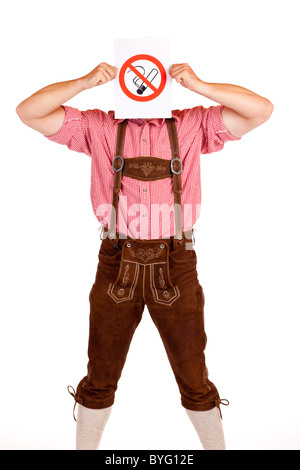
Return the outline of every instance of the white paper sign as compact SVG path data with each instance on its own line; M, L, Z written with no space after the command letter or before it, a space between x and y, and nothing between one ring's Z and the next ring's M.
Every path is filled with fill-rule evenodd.
M115 80L115 119L134 118L169 118L172 116L171 111L171 78L169 74L171 55L171 42L169 38L127 38L125 39L115 39L114 44L115 66L118 70L118 74Z

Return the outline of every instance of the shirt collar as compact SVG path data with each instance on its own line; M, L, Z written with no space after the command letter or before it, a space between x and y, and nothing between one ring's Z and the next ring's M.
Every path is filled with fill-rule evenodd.
M128 119L128 121L133 123L139 125L139 126L147 123L155 125L159 127L161 127L165 122L165 118L154 118L147 122L146 119ZM118 124L124 121L125 119L126 118L120 119L114 119L114 111L108 111L108 113L112 118L114 120L114 124ZM178 116L173 113L172 112L172 117L177 121L179 120Z

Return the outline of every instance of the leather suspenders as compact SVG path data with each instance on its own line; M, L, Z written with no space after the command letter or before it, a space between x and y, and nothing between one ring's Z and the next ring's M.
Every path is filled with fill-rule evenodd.
M124 162L123 153L127 121L127 119L119 124L118 125L116 147L116 154L112 162L112 166L114 171L114 182L113 189L112 208L110 225L108 229L108 238L117 240L116 225L117 214L118 210L119 194L121 187L122 174L124 166Z
M116 226L116 222L118 210L119 195L121 184L123 174L132 178L147 181L152 181L168 177L172 177L173 181L174 198L175 231L174 238L178 240L182 240L182 218L181 195L182 190L181 175L183 169L182 162L180 158L178 140L176 127L174 119L166 119L172 153L172 161L155 157L137 157L124 159L123 154L127 120L122 121L118 126L116 148L116 153L112 163L114 174L114 181L112 205L111 219L109 228L104 230L108 233L108 237L117 243L118 237Z
M181 240L182 238L182 218L181 195L182 190L181 179L181 175L183 168L182 162L180 158L178 140L176 127L174 119L167 119L167 124L171 146L172 151L171 170L173 177L174 202L175 224L175 231L174 238Z

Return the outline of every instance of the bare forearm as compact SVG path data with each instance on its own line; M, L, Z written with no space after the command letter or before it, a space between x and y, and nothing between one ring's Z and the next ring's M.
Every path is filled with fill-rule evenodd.
M267 99L245 88L235 85L219 83L208 83L201 80L195 73L187 63L182 64L173 64L170 68L169 72L171 77L186 88L203 96L224 106L222 113L223 124L233 136L240 137L250 131L267 121L273 112L273 104Z
M269 112L269 109L272 105L269 100L245 88L236 85L217 83L209 83L198 80L195 87L194 91L203 96L227 107L233 110L238 114L246 118L252 119L259 115L263 115Z
M25 120L38 119L47 116L64 103L85 89L85 81L80 77L79 79L55 83L47 86L41 89L20 103L17 108L17 112L20 117Z

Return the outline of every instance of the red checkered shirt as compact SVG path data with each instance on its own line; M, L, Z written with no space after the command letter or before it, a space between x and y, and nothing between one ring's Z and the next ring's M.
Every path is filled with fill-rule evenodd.
M102 225L109 226L113 189L114 172L112 168L112 160L115 155L117 128L122 119L114 119L114 111L105 112L98 109L82 111L64 104L65 114L64 123L56 134L45 138L66 146L71 150L83 153L91 157L91 183L90 192L93 211ZM171 111L176 123L181 159L183 163L182 188L183 231L192 229L200 214L201 194L200 167L200 155L215 152L222 149L226 141L241 140L230 134L224 126L222 119L222 105L205 108L200 106L189 109ZM123 176L119 199L119 208L116 228L122 233L137 239L148 239L165 238L174 235L174 202L173 183L171 178L148 182L137 180ZM172 156L167 126L163 118L149 121L142 119L128 119L124 148L124 158L143 156L153 156L171 160Z

